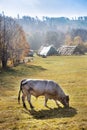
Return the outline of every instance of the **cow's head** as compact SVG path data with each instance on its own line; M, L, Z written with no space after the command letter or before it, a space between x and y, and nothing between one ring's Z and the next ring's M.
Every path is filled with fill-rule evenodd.
M61 98L61 102L65 107L69 107L69 96L67 94L66 96Z

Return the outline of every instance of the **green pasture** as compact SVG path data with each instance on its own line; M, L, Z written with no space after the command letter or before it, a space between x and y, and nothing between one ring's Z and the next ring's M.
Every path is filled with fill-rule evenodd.
M32 61L26 64L22 64L16 67L12 68L8 68L6 72L0 69L0 130L87 130L87 55L82 55L84 56L51 56L46 58L42 58L37 56L34 57ZM24 78L47 79L55 80L62 88L66 94L70 95L70 108L64 108L60 103L61 107L59 108L58 108L53 100L49 100L48 103L49 108L44 107L44 97L39 97L37 100L36 98L32 96L32 104L36 107L32 110L31 110L27 101L26 99L26 102L28 110L25 110L22 105L22 100L20 105L18 104L17 99L20 83L20 81Z

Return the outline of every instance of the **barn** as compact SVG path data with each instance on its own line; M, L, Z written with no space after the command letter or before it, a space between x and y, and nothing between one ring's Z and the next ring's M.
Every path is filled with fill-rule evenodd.
M58 47L58 51L57 49L59 55L83 55L84 53L79 46L69 46L63 45L65 46L61 46L59 49Z
M53 45L48 45L46 46L41 46L39 50L38 51L38 55L41 56L46 56L44 57L48 56L57 55L58 53L56 49Z

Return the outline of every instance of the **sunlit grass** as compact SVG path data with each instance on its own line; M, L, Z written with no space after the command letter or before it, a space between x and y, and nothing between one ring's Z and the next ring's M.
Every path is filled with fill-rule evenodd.
M58 56L53 56L45 58L37 57L38 56L34 57L33 61L28 63L29 64L22 65L12 68L8 69L6 72L2 70L0 70L0 129L3 130L87 130L87 56ZM20 81L24 78L31 78L50 79L54 80L58 83L59 83L65 92L65 93L69 94L70 98L70 108L68 109L63 108L62 104L61 107L62 108L58 108L53 100L48 100L48 105L51 109L44 107L44 97L39 97L37 100L36 98L32 96L32 103L35 107L34 110L31 110L27 101L26 100L27 108L30 110L25 110L22 106L22 100L20 106L17 102L17 98L19 89Z

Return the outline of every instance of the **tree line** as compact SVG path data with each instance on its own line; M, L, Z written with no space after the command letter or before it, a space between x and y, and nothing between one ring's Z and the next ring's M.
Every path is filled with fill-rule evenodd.
M65 44L70 45L81 44L86 47L87 41L87 16L75 18L70 19L66 17L60 17L56 18L50 17L52 18L47 17L43 17L41 21L38 17L35 17L35 18L28 16L23 16L21 19L19 16L19 18L15 20L21 25L26 33L27 39L27 40L29 43L31 48L35 50L37 50L39 49L41 45L48 44L53 44L56 48L60 47L60 46Z
M6 69L8 64L8 60L10 60L12 65L14 66L18 64L20 61L21 58L22 60L24 56L28 53L29 49L29 44L27 42L25 34L22 28L15 20L10 17L5 16L4 13L1 15L0 16L0 59L1 67L4 69Z

